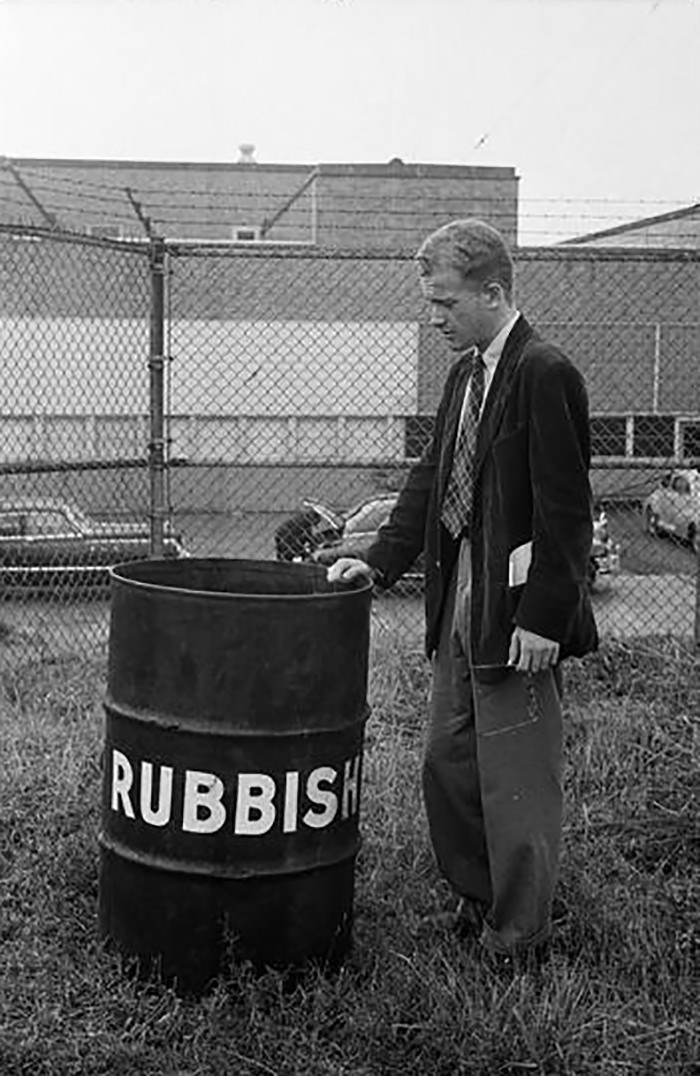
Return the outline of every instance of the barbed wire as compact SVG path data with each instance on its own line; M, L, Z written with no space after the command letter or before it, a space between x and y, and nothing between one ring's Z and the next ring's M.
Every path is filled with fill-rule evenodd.
M577 198L565 196L559 197L539 197L533 196L525 200L531 203L568 203L607 204L613 201L617 204L624 205L672 206L678 203L679 199L641 198L618 198L593 196L582 198ZM141 184L138 189L140 194L149 193L161 193L168 196L173 195L219 196L223 197L227 196L229 192L191 187L184 187L172 185L160 187L152 187ZM69 183L74 186L83 187L89 187L96 190L102 190L123 195L125 185L114 183L96 183L70 176L61 176L58 172L61 166L57 166L57 171L51 173L50 177L53 182ZM31 168L22 168L22 174L27 176L44 174ZM251 169L251 175L255 174L259 176L265 173L265 165ZM382 178L395 179L405 182L409 177L388 174ZM340 178L344 177L330 176L320 173L317 179ZM473 166L453 166L460 169L460 167L482 169L481 165ZM224 169L237 166L216 165L216 168ZM164 169L173 168L169 165L163 164L157 167ZM138 170L140 166L136 162L133 167L134 171ZM302 166L296 178L302 178ZM348 193L347 196L353 198L357 195ZM135 190L134 183L127 184ZM249 192L251 197L255 196L255 192ZM108 161L104 168L111 167ZM277 197L272 192L269 197ZM91 166L90 162L86 162L86 166ZM202 165L203 170L209 166ZM188 171L192 167L198 166L188 166ZM685 203L687 199L680 199Z
M290 191L268 191L252 190L236 192L233 198L230 191L222 191L211 188L170 186L153 188L132 181L122 186L116 183L102 184L52 173L47 183L44 174L24 167L21 174L27 179L35 175L43 176L44 182L36 185L35 190L59 193L58 183L66 184L81 191L85 188L107 192L103 197L81 193L82 197L106 201L125 199L127 185L141 198L155 193L165 195L168 202L150 202L153 208L170 207L174 198L187 197L234 205L241 200L264 202L277 206L281 197L294 191L296 185L290 185ZM520 209L527 205L602 205L629 206L631 212L639 207L668 207L672 213L675 209L697 208L700 203L692 199L661 199L606 197L593 197L575 198L563 196L559 197L529 197L520 201ZM347 201L356 204L378 202L378 193L333 190L328 192L334 201ZM480 204L505 204L512 206L514 202L513 195L478 194ZM477 201L477 196L465 192L441 195L441 205L454 203L463 205L466 195ZM389 174L383 179L409 182L414 177L393 176ZM320 173L318 180L341 178ZM416 200L431 200L425 196L415 195ZM469 177L463 177L464 182L468 183ZM457 179L461 177L445 177Z

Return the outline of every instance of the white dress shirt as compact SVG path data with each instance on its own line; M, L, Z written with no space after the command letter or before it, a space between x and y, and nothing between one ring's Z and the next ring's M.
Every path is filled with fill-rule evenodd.
M480 414L482 415L494 374L509 335L513 327L520 316L520 312L515 310L512 316L497 334L482 354L485 369L484 392ZM465 418L471 382L471 377L464 395L460 417L458 436Z

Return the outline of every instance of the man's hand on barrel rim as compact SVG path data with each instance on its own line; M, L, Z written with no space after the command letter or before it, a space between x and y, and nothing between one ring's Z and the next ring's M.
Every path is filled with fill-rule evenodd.
M329 566L327 573L328 582L349 584L361 580L373 582L375 573L371 566L359 558L342 557Z

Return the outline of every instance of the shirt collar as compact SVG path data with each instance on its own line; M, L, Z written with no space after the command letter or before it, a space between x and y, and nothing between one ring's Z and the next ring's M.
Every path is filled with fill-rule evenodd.
M483 360L488 371L493 372L502 354L509 335L520 315L519 311L515 310L510 318L497 334L482 354Z

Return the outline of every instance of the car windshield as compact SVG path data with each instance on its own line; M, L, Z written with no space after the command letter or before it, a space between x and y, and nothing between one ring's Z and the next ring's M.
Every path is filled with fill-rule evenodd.
M345 529L346 533L368 532L375 531L386 521L395 502L394 500L383 500L381 501L373 501L364 505L348 517Z
M310 508L314 510L324 523L334 527L340 527L342 524L342 517L333 509L321 503L309 500L303 501L305 508Z

